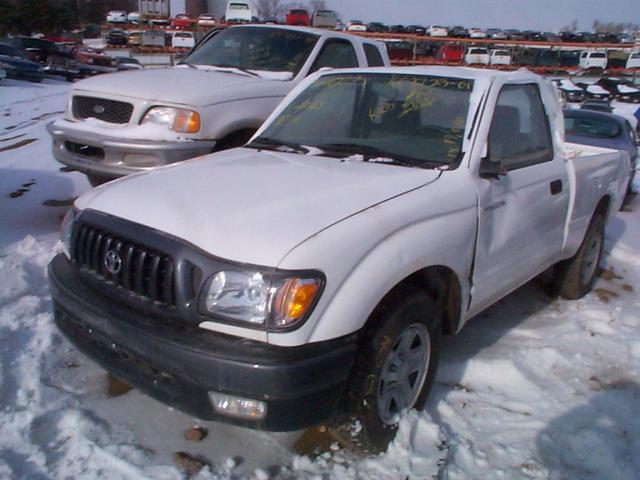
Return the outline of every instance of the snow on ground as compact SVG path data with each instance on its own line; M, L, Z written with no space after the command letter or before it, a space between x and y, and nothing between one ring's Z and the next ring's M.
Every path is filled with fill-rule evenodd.
M208 463L195 478L331 478L394 479L398 478L489 479L637 479L640 468L640 294L640 216L637 199L608 225L604 275L589 296L575 302L549 297L537 282L522 288L469 323L458 336L444 339L441 369L425 411L408 413L402 420L397 439L384 454L369 458L334 449L315 458L296 455L292 446L301 433L269 434L195 419L167 407L133 390L121 396L109 396L104 372L81 355L59 334L53 324L46 278L46 264L59 249L57 238L58 225L71 199L91 188L81 174L62 172L52 156L45 124L63 111L69 84L48 80L40 85L6 80L0 90L0 478L128 478L171 479L185 478L174 462L175 452L185 452ZM184 439L183 433L196 424L208 430L208 436L198 444ZM627 115L636 107L618 104L619 111Z

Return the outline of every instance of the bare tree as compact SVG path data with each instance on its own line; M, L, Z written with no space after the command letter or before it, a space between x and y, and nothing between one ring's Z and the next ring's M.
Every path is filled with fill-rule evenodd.
M633 32L638 31L639 27L638 25L630 22L602 22L596 19L593 23L593 30L597 33L614 33Z
M313 11L321 10L325 10L327 9L327 5L325 0L310 0L309 4L312 12Z
M577 20L573 20L570 25L565 26L560 29L560 32L568 32L575 33L577 30L578 25L578 21Z
M279 0L258 0L256 4L260 18L274 17L277 18L284 16L288 9L288 5L284 4Z

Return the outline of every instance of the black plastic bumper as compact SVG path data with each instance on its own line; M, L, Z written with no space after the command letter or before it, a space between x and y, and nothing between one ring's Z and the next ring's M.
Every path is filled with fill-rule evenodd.
M116 304L84 283L77 269L64 255L57 255L49 265L49 277L56 323L65 336L81 351L111 373L161 401L202 419L215 420L271 431L284 431L300 429L325 421L335 411L350 373L356 350L356 336L352 335L333 340L296 347L279 347L178 324L173 325L164 320L142 315L125 305ZM208 397L209 390L267 402L267 415L259 421L228 417L215 411Z

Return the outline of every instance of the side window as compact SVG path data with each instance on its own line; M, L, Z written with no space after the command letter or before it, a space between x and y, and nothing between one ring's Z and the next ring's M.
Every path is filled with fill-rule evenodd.
M375 67L384 66L384 62L381 54L379 50L376 46L371 44L365 43L364 45L364 49L367 61L368 67Z
M500 162L508 171L552 160L553 156L553 149L548 120L542 103L538 86L534 84L522 84L520 85L505 85L500 92L490 130L488 143L489 159L495 162Z
M309 73L312 73L324 67L337 68L349 68L358 67L357 57L354 49L351 43L345 40L334 39L326 42L311 69Z

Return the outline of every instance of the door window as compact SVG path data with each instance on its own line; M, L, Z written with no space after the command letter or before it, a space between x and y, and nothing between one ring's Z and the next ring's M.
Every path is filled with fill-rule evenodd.
M309 73L312 73L324 67L335 68L352 68L358 66L357 56L351 43L345 40L329 40L324 46Z
M369 67L377 67L384 66L384 62L381 54L378 48L374 45L365 43L364 45L364 49L367 61Z
M508 171L552 160L553 156L553 150L548 119L542 103L538 86L534 84L521 84L517 85L505 85L499 95L489 135L489 161L500 162Z

